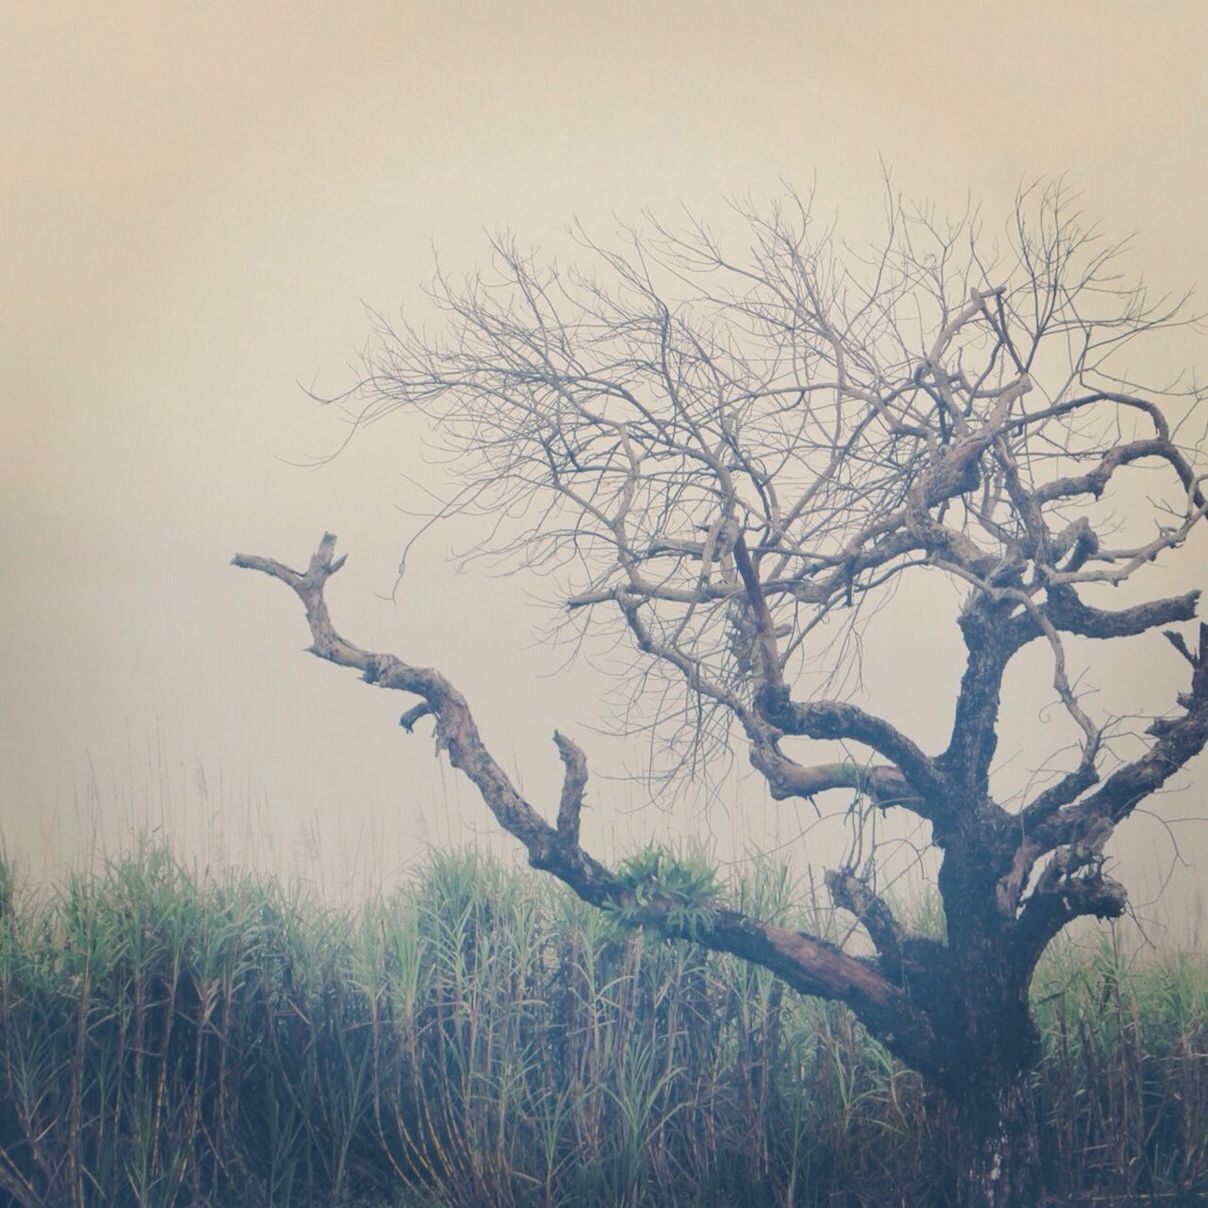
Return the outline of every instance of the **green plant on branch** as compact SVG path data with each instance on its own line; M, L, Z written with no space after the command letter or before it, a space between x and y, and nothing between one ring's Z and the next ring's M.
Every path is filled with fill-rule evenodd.
M629 928L652 926L674 936L693 938L713 922L723 889L712 867L701 854L678 855L663 846L650 846L623 860L615 871L623 892L605 907L607 915L618 927Z

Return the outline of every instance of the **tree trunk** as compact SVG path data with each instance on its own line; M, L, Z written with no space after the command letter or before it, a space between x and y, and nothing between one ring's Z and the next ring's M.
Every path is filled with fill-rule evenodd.
M1031 1208L1041 1202L1039 1135L1034 1101L1026 1072L984 1067L964 1092L952 1095L957 1148L954 1157L953 1201L957 1208Z

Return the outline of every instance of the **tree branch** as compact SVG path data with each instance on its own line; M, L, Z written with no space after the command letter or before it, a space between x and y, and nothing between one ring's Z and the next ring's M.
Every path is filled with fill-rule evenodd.
M825 791L843 788L865 793L880 807L902 806L920 813L925 807L898 769L884 765L862 766L850 761L808 766L801 765L779 752L773 740L751 741L749 758L752 765L764 775L773 799L780 800L796 797L809 799Z
M1036 890L1028 900L1014 936L1014 947L1025 967L1031 969L1050 941L1068 924L1078 917L1092 917L1103 919L1119 918L1125 911L1128 899L1125 887L1113 878L1097 871L1091 875L1079 877L1058 876L1043 894Z
M1035 488L1034 497L1041 503L1082 494L1089 494L1096 498L1101 496L1116 469L1147 457L1161 458L1169 463L1192 498L1193 503L1202 506L1204 499L1195 481L1194 472L1178 449L1167 438L1157 437L1119 445L1104 454L1094 469L1082 475L1054 480Z
M948 798L947 786L935 762L914 743L889 723L851 704L829 701L799 703L790 700L787 688L772 690L764 688L755 700L761 716L785 734L805 736L817 739L845 739L859 742L871 748L892 762L904 777L913 795L922 799L919 803L920 811L942 811Z
M555 730L554 738L565 772L557 817L556 829L561 842L572 849L579 847L580 819L587 780L587 767L585 754L575 743Z
M959 617L958 621L966 649L966 663L958 693L951 736L947 747L936 762L961 782L966 799L974 801L984 798L988 790L990 766L997 746L997 723L1003 678L1007 664L1019 645L1017 632L1005 623L1014 604L994 601L975 590Z
M1012 932L1012 941L1030 969L1053 937L1073 919L1087 915L1103 919L1120 917L1127 904L1127 893L1122 885L1104 873L1103 849L1115 827L1108 819L1099 819L1094 827L1087 829L1078 841L1057 850L1037 881Z
M1048 809L1047 819L1034 805L1024 824L1032 824L1031 837L1048 850L1080 842L1106 822L1113 827L1129 815L1139 802L1153 793L1208 745L1208 624L1200 623L1198 653L1191 659L1193 670L1191 691L1179 698L1185 710L1182 716L1161 720L1149 728L1158 739L1145 754L1114 771L1097 790L1076 803L1056 810Z
M890 967L900 968L903 957L904 932L888 905L872 888L866 879L850 868L829 871L825 874L825 883L835 905L855 915L867 932L877 951Z
M1085 604L1070 585L1049 585L1045 613L1056 629L1099 640L1138 635L1156 627L1195 618L1201 591L1197 589L1180 596L1140 604L1120 610L1104 610Z
M335 537L325 533L305 572L296 571L273 559L239 554L231 560L238 567L257 570L283 582L303 601L312 639L311 652L328 661L359 671L368 684L418 695L422 701L406 717L425 709L435 717L438 746L446 751L451 763L470 779L501 826L524 845L531 865L554 875L587 902L597 906L611 904L639 910L643 920L673 936L765 966L802 993L843 1001L853 1008L866 1025L904 1059L920 1065L927 1059L935 1040L924 1017L871 962L847 955L830 943L804 932L773 926L727 908L706 909L693 923L676 922L677 902L654 893L638 904L631 887L582 849L579 842L579 820L587 779L586 759L579 747L559 733L554 739L566 771L555 828L548 825L515 788L484 745L466 701L447 679L432 669L412 666L392 655L364 650L339 635L332 625L324 595L325 583L343 564L344 558L334 558Z

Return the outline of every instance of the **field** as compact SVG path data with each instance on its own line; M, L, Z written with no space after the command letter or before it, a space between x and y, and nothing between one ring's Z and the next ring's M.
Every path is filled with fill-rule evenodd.
M434 853L401 891L337 908L271 878L187 868L150 845L95 872L35 891L0 880L0 1202L18 1205L448 1205L922 1205L942 1203L951 1136L944 1108L854 1025L845 1010L798 998L760 971L620 927L534 875L465 853ZM1033 992L1047 1047L1036 1082L1047 1189L1054 1203L1185 1205L1208 1200L1208 970L1201 958L1132 950L1106 930L1091 942L1059 944L1044 961ZM783 869L759 868L735 892L765 918L825 920Z

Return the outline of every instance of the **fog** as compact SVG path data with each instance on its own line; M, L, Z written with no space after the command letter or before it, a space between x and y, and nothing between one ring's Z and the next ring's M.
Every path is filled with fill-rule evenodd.
M644 209L725 218L725 198L813 188L850 233L873 232L882 208L882 164L905 193L960 210L969 194L1002 208L1024 179L1063 175L1114 238L1136 232L1126 268L1175 293L1204 280L1208 242L1202 211L1208 109L1202 60L1208 21L1203 5L760 4L354 3L341 4L9 5L3 70L3 459L4 554L0 816L5 844L39 874L151 828L198 857L252 862L330 880L395 879L429 843L496 842L486 809L434 754L427 733L402 734L397 703L301 652L308 638L299 608L279 587L228 566L236 549L302 564L326 528L351 558L329 593L338 626L357 642L441 668L471 700L489 744L534 800L555 808L559 768L549 736L555 727L575 736L600 772L584 838L607 853L649 834L712 834L724 859L790 844L815 818L808 804L772 804L753 782L730 784L708 810L689 792L672 810L652 806L619 774L642 756L602 734L604 678L536 640L529 582L455 570L448 554L468 533L437 534L421 544L396 594L396 567L422 493L441 481L415 422L382 422L350 441L340 414L309 397L348 388L371 328L365 307L421 317L434 253L458 272L481 264L488 230L510 228L521 241L563 251L572 218L602 236ZM869 637L868 700L931 745L941 741L960 664L951 627L920 625L906 646L890 632ZM1143 906L1174 872L1159 914L1197 918L1208 826L1139 819L1115 845ZM1185 668L1156 636L1095 651L1096 680L1112 707L1162 712L1184 686ZM1032 724L1053 693L1036 659L1015 674L1003 757L1024 759ZM1201 813L1207 770L1202 756L1153 807L1171 822ZM1202 541L1181 573L1153 578L1154 595L1202 576ZM1203 336L1170 343L1169 377L1203 352ZM838 848L840 829L822 826L808 841L820 867Z

